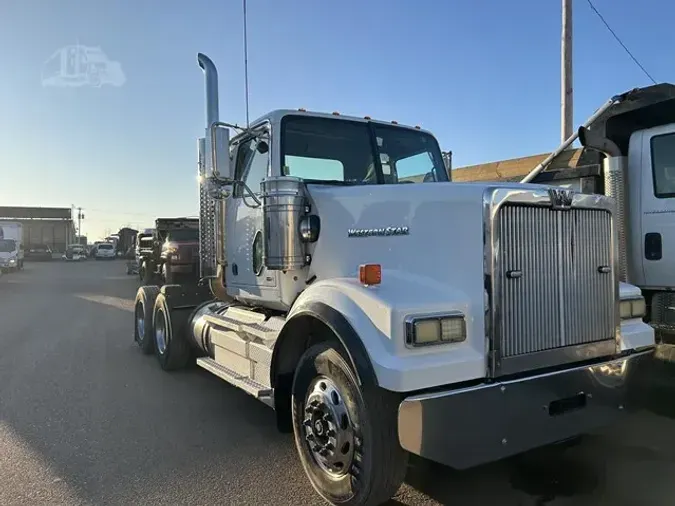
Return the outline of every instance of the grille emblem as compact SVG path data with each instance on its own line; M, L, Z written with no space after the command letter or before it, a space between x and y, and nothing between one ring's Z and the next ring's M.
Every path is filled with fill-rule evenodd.
M570 209L573 199L573 192L569 190L565 189L548 189L549 196L551 203L553 209L558 209L563 210Z

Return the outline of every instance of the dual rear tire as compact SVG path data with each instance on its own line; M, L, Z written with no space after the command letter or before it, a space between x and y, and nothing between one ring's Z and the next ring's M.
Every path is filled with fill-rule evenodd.
M165 294L160 292L155 302L152 319L152 325L154 332L155 353L162 369L168 371L186 368L191 357L191 348L187 339L187 323L192 309L179 309L170 307L170 299Z
M171 304L171 298L157 286L141 286L137 292L135 304L135 321L134 338L141 351L145 354L155 354L162 369L167 371L181 369L187 366L192 356L190 345L187 338L187 325L191 310L187 308L173 308Z

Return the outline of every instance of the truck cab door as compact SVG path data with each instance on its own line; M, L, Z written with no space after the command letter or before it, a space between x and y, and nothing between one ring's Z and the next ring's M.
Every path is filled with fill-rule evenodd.
M226 252L228 264L226 275L226 283L230 296L243 296L242 292L246 292L246 297L260 297L264 288L273 289L276 285L276 275L272 272L268 272L262 264L262 228L263 222L262 207L257 205L242 185L236 185L231 196L227 202L227 223ZM260 183L268 174L270 163L270 149L269 142L264 134L260 137L254 136L241 140L236 149L235 162L235 179L242 180L261 201Z
M640 231L632 230L634 245L632 253L639 253L644 277L644 287L649 288L675 287L675 123L636 132L631 139L631 149L635 147L634 137L638 134L641 139L639 152L642 162L634 165L640 167L639 179L641 188L639 194L640 199L631 199L631 213L639 212L641 216ZM632 155L629 159L629 166L636 159ZM639 262L634 264L639 268ZM638 250L637 239L640 243Z

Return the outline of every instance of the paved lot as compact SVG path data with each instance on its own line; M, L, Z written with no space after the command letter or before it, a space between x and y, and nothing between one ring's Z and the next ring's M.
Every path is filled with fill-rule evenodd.
M307 505L322 504L306 481L295 455L291 436L277 434L271 410L250 397L198 368L175 374L162 373L152 357L142 356L132 343L132 307L137 281L125 275L123 261L68 264L58 262L29 264L24 272L0 278L0 505L80 504L245 505ZM668 386L669 377L662 375L650 381L663 387L643 397L648 409L571 449L536 453L459 473L418 459L413 460L406 483L392 504L523 505L671 505L675 492L675 397Z

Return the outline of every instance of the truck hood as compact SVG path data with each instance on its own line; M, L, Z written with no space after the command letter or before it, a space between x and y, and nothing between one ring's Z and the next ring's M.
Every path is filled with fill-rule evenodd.
M13 252L0 252L0 259L2 260L6 260L12 258L16 258L17 256L17 252L15 251Z
M421 183L392 185L341 187L308 184L313 213L319 215L321 228L318 240L313 246L310 274L316 276L318 280L345 277L356 278L360 264L373 263L382 265L383 279L389 276L403 277L431 291L446 291L450 286L463 292L470 300L483 302L483 193L489 184Z

